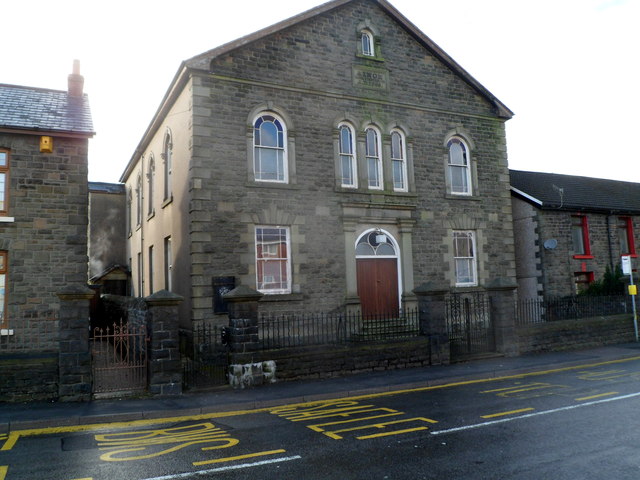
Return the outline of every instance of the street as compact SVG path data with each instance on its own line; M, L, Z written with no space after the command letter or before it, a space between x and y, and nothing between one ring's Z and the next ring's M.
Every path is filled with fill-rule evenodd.
M640 360L636 358L527 374L469 381L304 404L296 404L262 409L150 420L15 431L0 437L0 480L105 480L109 479L158 480L209 478L242 479L572 479L636 479L640 477L638 414L640 407Z

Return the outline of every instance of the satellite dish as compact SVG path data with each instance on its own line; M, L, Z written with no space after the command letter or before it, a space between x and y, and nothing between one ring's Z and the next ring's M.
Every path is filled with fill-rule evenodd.
M545 249L550 250L552 250L556 248L557 246L557 240L555 239L549 239L545 241L543 245Z

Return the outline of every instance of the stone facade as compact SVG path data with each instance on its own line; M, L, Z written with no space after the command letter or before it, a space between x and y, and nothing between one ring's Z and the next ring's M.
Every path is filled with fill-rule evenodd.
M514 216L514 231L516 247L516 263L518 267L518 292L520 298L536 298L543 295L549 298L574 295L585 286L584 282L602 279L608 267L613 271L620 264L620 256L629 253L621 250L620 239L620 225L622 220L629 220L633 237L633 244L640 245L640 214L622 211L603 213L596 210L542 209L515 195L512 200ZM588 225L589 255L581 255L574 251L572 235L572 223L577 216L585 217ZM634 268L638 265L634 257Z
M94 134L87 97L82 94L82 78L79 74L79 66L75 65L73 74L69 76L69 92L0 84L0 151L2 155L2 186L7 196L0 209L0 251L3 257L3 283L0 287L5 303L0 321L0 361L3 365L0 399L49 399L58 397L58 369L48 360L59 356L61 343L70 340L60 333L62 321L59 315L61 303L57 293L68 286L84 288L87 281L88 169L88 139ZM24 381L24 365L33 365L31 382ZM10 359L21 358L17 364Z
M477 275L470 289L483 288L496 278L516 278L504 123L512 113L384 1L356 0L348 2L333 2L231 44L190 59L179 72L161 108L122 177L131 195L131 233L128 244L136 295L148 295L152 275L154 289L166 287L163 272L172 272L172 290L186 298L181 307L181 325L204 321L227 322L227 316L213 313L213 278L233 275L237 284L257 289L256 228L263 226L287 228L291 277L289 290L276 294L266 293L260 302L260 311L331 310L359 306L356 243L368 232L381 232L395 248L399 307L415 306L414 285L435 281L456 289L453 232L457 230L474 232ZM254 174L254 120L265 111L286 123L287 182L256 181ZM453 137L463 138L468 146L471 195L452 195L447 141ZM358 188L344 188L340 182L339 127L343 121L353 126ZM379 131L383 182L379 188L368 188L365 129L370 125ZM405 140L406 182L404 191L394 188L391 157L391 133L401 131ZM375 36L375 56L362 55L359 33L366 28ZM170 132L171 197L163 199L167 138ZM170 237L172 259L162 255L163 242ZM155 184L149 185L147 172L155 168ZM150 191L155 195L155 206L148 206Z

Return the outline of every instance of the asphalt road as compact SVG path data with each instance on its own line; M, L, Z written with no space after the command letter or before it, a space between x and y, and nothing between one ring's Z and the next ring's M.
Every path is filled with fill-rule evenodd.
M237 479L551 479L639 479L640 471L640 359L595 366L537 373L500 379L477 380L440 386L257 410L89 426L76 426L11 432L0 439L0 480L104 480L108 479L159 480L210 478Z

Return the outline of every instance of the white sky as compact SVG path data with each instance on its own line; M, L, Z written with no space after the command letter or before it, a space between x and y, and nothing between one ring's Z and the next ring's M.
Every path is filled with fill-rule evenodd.
M637 145L640 113L640 0L391 0L392 4L516 114L506 125L510 168L571 174L640 182L640 150ZM0 83L65 90L74 59L80 59L97 135L90 141L89 178L93 181L117 182L180 65L181 61L318 5L323 0L241 0L233 2L217 0L114 0L91 3L85 0L3 1L0 52Z

